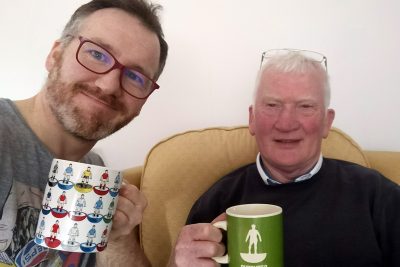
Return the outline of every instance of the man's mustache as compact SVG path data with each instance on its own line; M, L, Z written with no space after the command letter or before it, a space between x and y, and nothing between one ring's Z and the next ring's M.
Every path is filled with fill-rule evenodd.
M115 110L122 111L120 110L124 111L125 109L124 105L116 97L112 95L104 94L101 89L97 87L93 87L86 84L80 83L78 83L73 86L73 93L76 94L81 92L86 94L91 95L106 103Z

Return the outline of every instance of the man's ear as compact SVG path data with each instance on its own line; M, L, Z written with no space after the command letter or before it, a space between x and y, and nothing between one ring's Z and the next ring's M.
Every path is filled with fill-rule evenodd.
M61 55L61 43L58 39L57 41L55 41L46 59L45 66L48 72L50 72L59 60L59 59Z
M249 107L249 131L252 136L254 136L255 132L255 128L254 107L255 106L251 105Z
M328 135L333 123L333 121L335 117L335 111L332 109L328 109L326 112L326 116L324 124L323 134L323 138L326 138Z

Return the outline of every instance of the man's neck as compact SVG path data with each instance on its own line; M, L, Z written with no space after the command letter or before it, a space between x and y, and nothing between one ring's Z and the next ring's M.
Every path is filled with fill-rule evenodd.
M55 117L45 99L44 91L42 90L40 93L33 97L25 100L15 101L15 104L22 116L32 130L53 155L58 158L78 161L94 146L96 142L83 140L65 131L65 130Z

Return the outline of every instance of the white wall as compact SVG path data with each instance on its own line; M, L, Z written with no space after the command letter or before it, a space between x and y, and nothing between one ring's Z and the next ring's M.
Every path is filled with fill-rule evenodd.
M268 0L201 0L158 0L164 7L162 18L166 38L171 48L165 71L159 81L161 88L150 97L141 114L133 123L114 135L98 143L96 149L111 167L124 168L142 164L149 149L161 139L181 131L212 126L229 126L247 123L247 112L262 51L273 48L300 48L322 52L327 56L332 88L332 107L336 109L335 125L349 134L365 149L395 150L400 151L400 106L398 102L400 95L400 32L399 0ZM9 2L0 9L1 58L0 71L0 96L15 99L30 97L40 89L46 76L44 60L54 40L58 37L65 23L75 8L86 1L82 0L66 1L43 0L39 1L15 0Z

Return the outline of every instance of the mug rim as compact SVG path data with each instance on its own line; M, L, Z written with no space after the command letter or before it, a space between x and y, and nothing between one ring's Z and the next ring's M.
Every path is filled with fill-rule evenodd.
M99 165L90 163L85 163L85 162L69 160L58 158L53 158L51 167L52 166L54 162L59 161L69 164L69 163L80 166L78 167L80 168L84 168L88 166L98 169L106 169L110 172L118 172L122 173L123 171L121 170L106 166Z
M245 218L261 218L270 217L281 214L283 209L279 206L271 204L259 203L249 203L247 204L243 204L232 206L227 209L226 210L226 214L232 217ZM261 211L261 210L256 214L249 214L248 212L244 212L239 209L241 209L245 208L243 207L252 208L259 207L265 210Z

